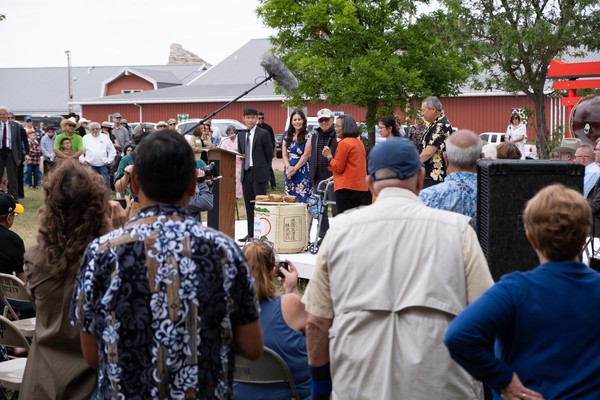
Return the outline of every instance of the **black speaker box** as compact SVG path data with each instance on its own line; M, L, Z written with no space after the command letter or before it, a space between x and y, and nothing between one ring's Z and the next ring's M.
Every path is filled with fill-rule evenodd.
M527 241L523 221L523 212L527 201L533 197L540 189L551 184L559 183L583 193L584 164L561 161L531 160L492 160L482 159L477 162L478 180L478 227L477 232L480 244L487 259L493 277L496 282L502 275L517 270L529 270L539 265L538 257Z

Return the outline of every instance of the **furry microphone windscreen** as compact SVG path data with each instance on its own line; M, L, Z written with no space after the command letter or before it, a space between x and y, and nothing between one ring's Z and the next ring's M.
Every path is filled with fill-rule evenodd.
M298 88L298 82L296 78L280 59L272 53L268 52L263 55L260 65L265 69L265 70L277 83L285 92L295 92Z

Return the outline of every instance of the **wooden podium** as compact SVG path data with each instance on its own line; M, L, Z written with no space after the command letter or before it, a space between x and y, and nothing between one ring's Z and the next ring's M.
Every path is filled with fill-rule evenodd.
M236 171L236 153L218 148L213 148L208 151L208 162L214 162L218 169L218 173L222 178L215 181L212 188L213 196L213 209L208 212L208 218L207 222L209 227L216 229L234 238L235 232L235 218L236 200L235 189L236 185L235 181Z

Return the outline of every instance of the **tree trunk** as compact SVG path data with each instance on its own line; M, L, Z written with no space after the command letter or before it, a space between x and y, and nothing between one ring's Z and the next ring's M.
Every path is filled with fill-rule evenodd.
M377 122L377 113L378 99L370 100L367 105L367 112L365 118L365 122L367 126L368 136L368 150L372 149L375 145L375 125Z
M536 126L535 126L537 138L537 147L540 160L541 159L548 159L549 157L547 145L549 134L546 122L545 113L545 96L543 92L528 93L527 96L535 103L535 112Z

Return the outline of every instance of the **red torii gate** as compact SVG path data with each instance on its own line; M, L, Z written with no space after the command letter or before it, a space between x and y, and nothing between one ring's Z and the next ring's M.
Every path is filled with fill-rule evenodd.
M583 98L577 96L577 89L583 89L600 88L600 79L579 79L582 78L591 78L600 77L600 62L590 62L568 63L558 60L552 60L549 67L548 74L548 78L555 79L553 86L555 90L567 90L569 96L561 98L561 104L566 107L569 119L574 106ZM565 137L572 137L570 129L567 125L565 132Z

